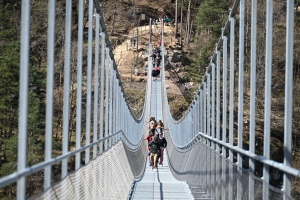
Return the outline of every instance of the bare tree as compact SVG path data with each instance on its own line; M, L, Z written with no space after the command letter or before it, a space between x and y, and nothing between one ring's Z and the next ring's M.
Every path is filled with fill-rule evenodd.
M178 19L178 12L177 14L178 8L178 0L176 0L175 5L176 5L175 12L175 38L177 38L178 26L178 22L177 17Z

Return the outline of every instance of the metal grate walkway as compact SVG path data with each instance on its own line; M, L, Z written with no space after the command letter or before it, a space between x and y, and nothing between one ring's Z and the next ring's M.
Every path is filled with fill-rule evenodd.
M153 200L172 199L172 200L176 199L180 199L184 200L193 199L192 195L189 189L187 184L184 182L177 181L173 176L170 171L168 164L167 158L166 151L164 151L164 159L163 166L158 166L158 171L156 172L152 171L152 167L149 167L149 160L148 160L144 176L140 181L136 182L133 191L133 193L130 199L135 200Z

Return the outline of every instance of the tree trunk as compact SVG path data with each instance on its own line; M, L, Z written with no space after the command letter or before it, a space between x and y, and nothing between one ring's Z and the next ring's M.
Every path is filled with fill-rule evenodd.
M116 15L114 11L112 22L112 28L110 34L112 35L114 31L115 15Z
M111 34L112 35L114 31L114 25L115 21L116 11L117 6L116 3L117 3L115 0L114 11L112 21L112 27L110 35Z
M180 24L181 22L180 29L180 45L182 48L182 26L183 16L182 18L183 14L183 9L181 4L181 20Z
M190 34L190 27L191 29L190 24L190 10L191 0L189 0L188 6L187 17L187 27L186 38L187 46L189 46Z
M176 5L175 12L175 38L177 38L178 26L177 16L178 14L177 15L178 5L178 0L176 0L175 5Z

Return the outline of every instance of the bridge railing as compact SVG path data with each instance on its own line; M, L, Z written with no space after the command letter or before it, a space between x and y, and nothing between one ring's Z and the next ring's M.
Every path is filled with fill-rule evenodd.
M88 5L85 5L83 0L78 0L78 9L73 9L73 1L66 1L65 16L65 21L63 79L63 95L62 150L61 155L54 157L53 148L53 129L54 92L55 80L54 76L55 72L56 48L56 1L49 1L48 8L47 62L46 110L45 129L45 158L43 162L30 166L27 163L28 151L28 92L30 60L30 31L32 23L31 16L31 0L22 1L20 78L19 111L18 144L18 153L17 172L14 173L0 179L0 189L11 184L17 182L17 199L26 199L26 177L44 169L44 190L47 190L53 184L52 179L53 175L52 168L54 164L61 163L61 179L63 179L69 174L69 165L68 161L70 157L75 155L75 171L88 164L92 158L93 159L100 155L122 139L127 146L132 149L136 149L140 147L143 133L147 98L145 101L143 114L138 120L132 113L125 95L115 61L112 53L111 42L108 37L101 7L98 0L89 1ZM71 151L69 146L70 142L69 134L70 130L70 110L72 106L70 102L71 89L70 78L71 69L76 68L77 75L76 90L76 101L75 107L76 113L76 122L75 147ZM84 20L85 6L88 7L88 29L87 44L84 43ZM72 21L74 15L78 15L78 32L77 39L71 36L75 25ZM74 43L77 43L77 62L71 62L71 51ZM87 57L86 61L83 59L84 49L87 49ZM86 102L83 102L83 94L86 94ZM83 67L86 66L86 74L83 74ZM86 125L85 130L82 126L84 120ZM82 119L84 109L86 119ZM87 80L82 80L85 75Z
M166 117L172 140L176 150L172 150L171 155L176 154L180 159L180 153L187 153L191 158L196 160L197 154L193 155L190 150L201 141L211 152L208 157L198 163L200 168L185 168L192 171L203 170L200 166L205 165L206 188L211 197L226 199L254 199L258 198L267 199L283 198L288 199L292 198L291 191L291 182L300 177L300 170L292 167L292 137L298 129L291 124L294 124L293 106L295 86L293 69L298 61L294 60L294 17L295 13L293 0L280 2L269 0L265 2L236 0L230 11L227 22L222 30L222 35L216 45L216 50L212 57L197 93L187 112L181 120L173 121L166 101L165 105L167 110ZM280 136L271 137L274 133L275 128L274 124L278 124L278 115L282 122ZM285 75L284 81L277 83L271 78L279 74ZM174 171L182 175L186 172L176 169L176 156L173 156ZM257 185L262 185L262 192L257 196ZM217 186L222 188L219 192L214 192ZM223 185L219 182L229 183L229 187ZM230 165L235 166L227 168L224 161ZM202 156L202 152L198 152L198 156ZM275 110L272 104L278 106ZM283 15L286 19L282 22ZM272 95L272 91L278 92ZM278 154L283 155L279 159ZM282 53L277 52L280 48ZM279 105L278 101L284 102ZM281 113L276 109L280 108ZM278 60L282 61L281 65Z

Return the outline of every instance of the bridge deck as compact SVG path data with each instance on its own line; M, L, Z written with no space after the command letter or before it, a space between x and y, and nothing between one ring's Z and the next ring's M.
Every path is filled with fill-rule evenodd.
M166 157L164 159L163 166L158 166L158 171L156 172L152 171L152 167L149 167L149 159L148 161L144 176L140 181L136 182L133 193L131 199L134 200L142 200L175 199L180 199L184 200L193 199L193 198L187 184L184 182L177 181L173 176L170 171ZM166 150L163 155L166 156L166 155Z
M152 171L152 167L149 167L149 161L148 159L147 164L143 178L135 183L132 194L131 199L137 200L175 199L185 199L183 200L193 199L193 198L187 184L184 182L177 181L173 176L170 171L168 164L166 151L164 151L164 157L163 166L158 166L157 172ZM156 81L152 81L151 94L151 107L150 116L154 117L158 120L163 119L162 110L161 82L160 76Z

